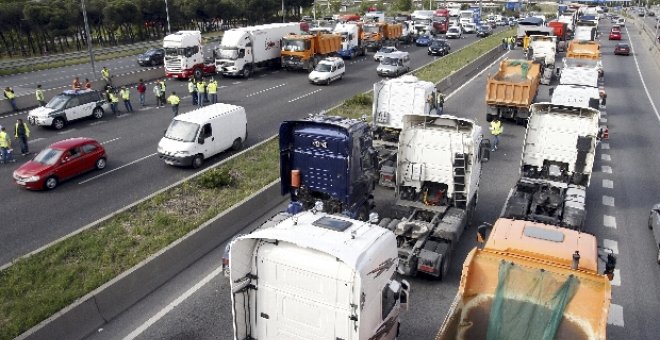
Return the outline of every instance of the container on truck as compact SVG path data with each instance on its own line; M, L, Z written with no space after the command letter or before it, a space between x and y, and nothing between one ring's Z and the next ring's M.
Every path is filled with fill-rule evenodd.
M403 119L403 128L400 133L396 172L395 206L396 218L381 220L380 225L394 231L397 241L399 260L398 271L404 275L414 275L422 273L442 279L446 278L452 255L466 226L470 223L477 201L482 162L488 160L490 145L482 137L482 129L471 120L450 116L406 115Z
M395 278L395 270L397 263L396 239L392 232L369 223L309 210L273 223L268 228L260 228L249 234L240 236L233 241L230 248L230 275L233 333L233 340L255 339L266 340L295 339L312 339L325 340L348 339L365 340L372 339L395 340L399 332L399 316L408 308L410 289L409 282Z
M536 97L540 80L540 64L526 60L515 60L505 59L500 64L498 71L495 75L489 77L486 86L486 102L488 106L487 116L487 120L490 121L495 117L497 117L515 120L518 124L523 124L529 116L529 107Z
M334 33L341 36L341 47L338 52L339 55L344 58L353 58L366 55L366 47L362 39L362 28L361 24L353 23L338 23L334 29Z
M400 77L375 83L373 88L374 98L372 106L372 132L374 137L373 144L378 154L379 185L390 187L395 187L395 181L399 135L403 126L403 117L409 114L418 115L438 115L440 105L438 101L440 97L434 84L427 81L422 81L411 75L406 75Z
M378 179L377 170L377 154L373 147L369 124L361 120L321 115L316 115L304 120L286 121L281 124L279 133L280 147L280 163L281 191L282 195L290 194L291 200L289 211L294 213L301 210L309 210L319 201L323 202L324 211L333 214L343 214L352 218L366 220L370 211L374 207L373 192Z
M604 77L604 70L602 64L601 53L600 49L601 47L599 43L594 41L584 41L572 40L569 44L564 61L564 67L573 66L585 66L594 67L598 69L600 77Z
M292 34L285 36L282 40L281 62L283 67L288 70L306 70L310 72L315 68L319 61L326 57L338 53L341 47L341 37L334 34L317 33L313 35L300 35Z
M499 338L520 339L567 339L578 340L605 339L611 296L611 281L617 258L608 254L603 274L599 274L597 239L593 235L539 223L499 218L496 222L483 249L474 248L464 262L459 288L448 313L435 339L442 340ZM485 232L479 236L483 241Z
M205 74L214 74L216 70L214 62L205 60L200 31L181 31L168 35L164 38L163 45L165 51L164 66L167 78L173 78L186 79L193 76L197 79L201 79Z
M561 73L558 86L551 90L551 102L554 104L583 107L590 107L598 109L601 102L605 97L605 91L598 86L599 73L597 69L592 67L568 67L561 70Z
M242 76L246 78L250 76L255 70L261 67L280 67L281 49L280 43L283 36L300 31L300 23L274 23L269 24L232 29L225 31L220 44L215 50L215 61L217 72L227 76Z

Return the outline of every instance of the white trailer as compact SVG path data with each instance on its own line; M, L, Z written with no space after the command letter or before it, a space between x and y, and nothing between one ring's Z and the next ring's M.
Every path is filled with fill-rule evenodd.
M279 66L281 54L281 42L282 38L292 33L298 34L300 31L300 23L275 23L256 26L232 29L225 32L221 42L215 51L215 61L217 72L227 76L242 76L247 78L257 67L272 66Z
M374 83L374 98L372 106L374 145L379 157L379 184L384 186L395 187L396 156L397 152L400 132L403 126L403 119L406 114L421 115L436 115L440 109L439 97L435 86L432 82L422 81L411 75L405 75L401 77Z
M232 242L230 250L230 274L234 340L257 339L261 340L306 339L322 340L351 339L357 340L378 339L394 340L398 334L400 312L408 309L409 293L409 282L393 278L398 261L395 236L392 232L369 223L350 219L342 216L329 215L311 210L281 220L273 225L239 237Z

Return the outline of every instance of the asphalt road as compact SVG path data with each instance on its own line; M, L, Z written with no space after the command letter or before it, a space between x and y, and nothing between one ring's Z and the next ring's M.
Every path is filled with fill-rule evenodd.
M651 233L646 226L649 208L659 200L660 180L655 175L660 165L656 150L660 145L658 104L660 72L648 54L647 46L637 36L633 42L634 57L612 56L614 41L602 41L603 60L605 67L605 86L608 93L608 104L601 121L610 128L610 139L600 143L592 181L588 193L587 231L596 235L600 245L618 253L617 279L613 280L612 303L607 330L608 339L655 339L660 331L660 269L655 261L656 251ZM232 335L229 282L217 271L221 263L222 247L220 247L88 338L91 339L230 339ZM447 280L442 282L421 278L411 278L411 311L403 316L400 340L432 339L439 327L457 290L462 263L468 251L475 246L473 225L460 243ZM480 199L474 221L495 221L508 192L516 180L524 131L522 127L506 124L499 149L484 167L480 188ZM492 67L446 100L446 113L475 119L485 127L485 105L482 99L487 74L496 72ZM548 86L541 86L538 100L547 99ZM624 40L629 39L625 29ZM520 55L520 51L509 54Z
M88 120L73 123L61 131L32 127L31 151L36 152L54 142L66 138L82 136L95 138L104 144L108 152L108 167L102 172L93 172L62 184L53 192L27 192L13 183L12 172L24 161L19 154L19 163L0 166L0 197L7 198L2 202L0 230L0 265L49 243L162 188L192 174L192 170L167 166L156 156L156 146L172 117L170 108L155 108L150 85L147 94L148 106L132 114L123 114L117 119L110 114L98 121ZM220 79L219 101L244 106L247 112L249 137L246 146L254 144L277 133L281 120L298 118L333 107L349 97L370 89L379 78L375 71L377 65L370 55L347 62L347 72L344 79L329 86L315 86L308 83L306 72L267 71L257 74L248 80L227 78ZM427 55L426 48L412 46L403 48L411 52L412 66L416 68L436 58ZM168 91L174 90L180 94L188 93L185 82L169 80ZM451 41L453 51L476 39L473 35L463 39ZM0 125L12 127L17 117L0 117ZM183 98L181 112L193 109L190 98ZM211 163L230 155L226 153L207 161ZM132 101L136 110L139 105L135 92Z

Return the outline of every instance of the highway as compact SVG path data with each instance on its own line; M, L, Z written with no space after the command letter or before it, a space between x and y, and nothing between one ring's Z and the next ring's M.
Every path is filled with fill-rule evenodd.
M3 203L0 230L0 265L49 243L160 189L192 174L192 170L167 166L156 156L156 146L172 117L170 107L156 109L150 86L147 95L148 106L130 114L125 113L116 118L108 114L98 121L86 120L73 123L61 131L32 127L30 150L36 152L54 142L66 138L82 136L94 138L105 144L108 154L108 166L103 172L93 172L64 183L52 192L27 192L13 183L12 172L26 159L18 155L18 163L0 166L0 197L8 198ZM219 80L219 101L244 106L247 112L249 136L246 147L277 133L280 122L286 119L297 118L335 106L350 96L370 89L379 78L376 74L376 64L370 56L347 62L347 72L344 79L329 86L315 86L308 83L306 72L265 71L246 80L241 78L223 78ZM436 58L427 55L426 48L411 46L402 48L411 52L412 67L416 68ZM186 82L169 80L167 90L187 95ZM453 51L477 39L472 35L466 38L450 41ZM0 125L11 128L18 116L0 116ZM192 110L191 98L183 98L180 112ZM207 161L207 165L220 160L230 154L226 153ZM139 107L137 95L134 91L132 99L134 109Z
M617 277L612 283L612 302L607 330L608 339L654 339L660 331L660 278L653 238L646 225L649 208L659 200L660 179L655 175L660 165L657 149L660 145L659 124L660 73L648 53L648 42L635 35L633 41L634 57L614 56L612 52L615 41L601 40L605 71L605 85L608 95L607 107L600 121L610 128L610 138L599 145L593 178L588 193L587 231L596 235L601 245L618 254ZM219 270L223 247L219 247L87 339L230 339L232 335L229 283ZM475 225L469 229L460 243L447 280L440 282L424 278L411 278L411 310L403 316L400 340L432 339L439 327L457 290L463 260L468 251L475 246ZM480 197L474 221L495 221L508 192L516 180L524 131L524 127L506 124L499 148L484 167L479 193ZM446 113L475 119L485 127L485 104L482 99L487 74L496 72L494 65L446 99ZM541 86L538 101L548 100L548 86ZM521 56L520 51L513 51L508 56ZM388 207L379 205L378 209L382 214ZM629 34L624 28L624 40L628 40ZM604 31L608 31L608 25L603 25ZM254 227L248 225L244 231Z

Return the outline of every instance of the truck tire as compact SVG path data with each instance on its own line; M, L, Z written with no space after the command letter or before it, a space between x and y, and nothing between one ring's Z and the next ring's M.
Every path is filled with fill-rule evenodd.
M357 218L358 220L363 221L367 221L369 217L369 210L367 206L366 205L362 205L358 211Z
M451 261L451 251L447 251L444 255L442 260L441 267L441 271L439 279L442 281L442 280L446 280L448 274Z
M397 219L392 219L394 220L391 220L389 224L388 224L386 228L391 231L394 231L399 223L401 221Z
M378 225L383 228L387 228L392 219L389 218L383 218L379 223Z
M193 71L193 75L196 81L197 80L202 79L204 74L203 70L201 68L197 68Z
M245 65L242 71L242 77L247 79L248 78L250 77L251 73L251 66L249 65Z

